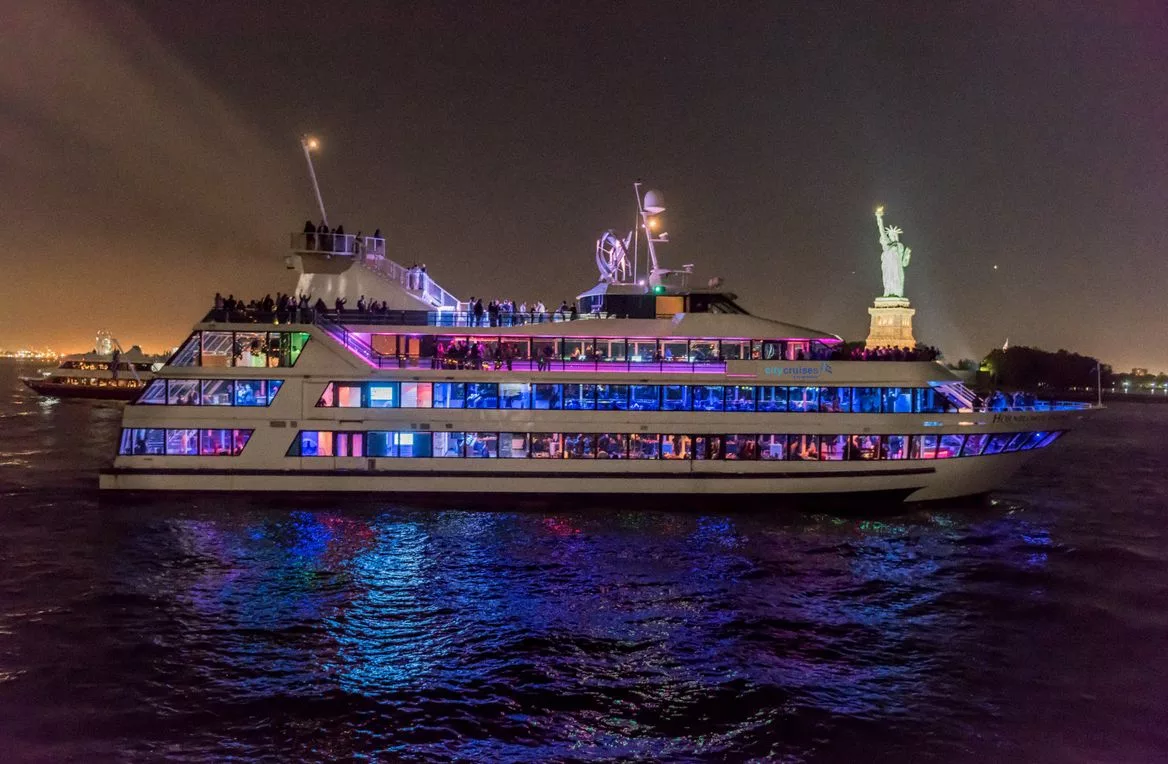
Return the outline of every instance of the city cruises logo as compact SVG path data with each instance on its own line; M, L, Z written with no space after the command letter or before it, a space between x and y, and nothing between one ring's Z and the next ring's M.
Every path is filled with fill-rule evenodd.
M804 365L770 366L764 367L764 376L785 377L798 380L818 379L832 374L831 364L825 361L815 365Z

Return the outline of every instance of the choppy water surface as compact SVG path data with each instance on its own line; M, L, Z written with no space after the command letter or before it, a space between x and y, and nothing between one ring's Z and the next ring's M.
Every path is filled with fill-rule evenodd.
M301 761L362 757L384 760L869 760L1150 761L1168 758L1168 553L1165 542L1168 501L1168 406L1118 406L1034 460L986 509L955 508L868 519L808 514L769 516L704 511L698 501L676 513L627 511L487 512L418 510L388 502L355 508L282 500L283 506L228 497L154 500L129 505L96 495L96 470L110 458L121 411L117 404L42 401L19 387L15 364L0 367L0 744L6 760L216 760L267 757Z

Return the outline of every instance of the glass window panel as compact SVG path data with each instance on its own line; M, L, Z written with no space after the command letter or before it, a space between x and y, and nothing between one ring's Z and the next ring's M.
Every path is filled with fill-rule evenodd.
M533 408L543 410L557 410L562 408L562 386L557 384L535 384L533 387Z
M661 344L662 360L666 362L688 362L688 341L684 340L662 340Z
M562 351L564 359L570 361L583 361L587 359L587 353L586 348L591 344L590 340L566 338L562 341Z
M225 456L234 454L233 430L224 429L202 429L199 434L199 449L201 454L205 456Z
M865 435L861 436L853 436L854 440L850 441L853 447L853 451L849 455L848 459L856 459L865 461L878 460L881 454L881 436L877 435Z
M628 339L629 347L628 355L630 361L643 362L653 362L659 360L657 353L657 342L655 339L651 340L639 339Z
M336 397L336 382L329 382L325 387L320 398L315 407L331 407L335 405Z
M786 387L778 386L764 386L756 388L757 401L756 410L759 412L783 412L788 410L788 392Z
M492 432L467 432L466 436L465 453L468 458L496 458L498 454L498 433Z
M968 434L960 456L976 456L981 454L990 437L988 433L980 433L978 434Z
M690 344L690 352L691 360L695 362L710 362L719 360L719 343L715 340L693 340Z
M1062 431L1055 431L1047 434L1037 446L1037 448L1044 448L1050 445L1062 435Z
M302 431L299 436L299 454L304 457L323 456L331 455L331 433L316 431ZM329 436L327 439L326 452L321 454L321 436Z
M700 385L691 387L693 411L722 411L724 407L725 389L722 385Z
M1029 433L1029 437L1025 440L1019 450L1030 450L1036 448L1042 441L1046 437L1048 433L1040 431Z
M742 434L729 434L724 437L724 459L729 460L755 460L758 455L757 436Z
M200 365L200 359L199 354L201 341L201 332L195 332L188 338L169 361L167 366L184 367L192 367Z
M661 458L673 460L687 459L691 458L692 445L690 436L686 435L680 435L668 434L661 436Z
M201 384L201 397L202 405L209 406L230 406L233 402L233 380L203 380Z
M445 408L456 409L463 408L465 404L465 385L461 383L433 383L433 408ZM435 443L435 451L437 452L437 443ZM403 387L403 398L406 391Z
M596 436L596 454L597 458L617 459L625 459L626 437L623 433L601 433Z
M937 452L937 458L955 458L960 456L965 436L961 434L947 434L941 436Z
M660 404L659 400L660 392L660 388L655 385L632 385L630 393L630 410L654 411L659 410Z
M597 348L601 355L601 359L606 361L619 362L627 360L627 347L625 339L603 339L597 338Z
M883 406L884 413L912 413L913 409L913 397L912 388L882 388Z
M701 435L693 437L693 450L694 458L698 460L722 460L724 451L722 435Z
M594 450L594 435L587 433L564 433L564 454L567 459L574 459L593 458L595 453Z
M156 379L151 381L135 403L138 405L164 405L167 403L166 390L167 380L163 379Z
M564 402L562 407L567 410L593 410L595 406L595 384L564 384L563 389Z
M433 455L437 457L450 457L452 458L464 456L464 449L466 438L465 433L461 432L447 432L435 432L432 434L433 440Z
M169 405L190 405L195 406L200 405L200 384L198 380L173 380L169 380L167 401Z
M937 435L913 435L911 439L910 454L910 458L915 459L932 459L936 458L936 451L939 438Z
M635 433L629 435L628 454L628 458L640 460L649 459L658 459L660 454L660 436L656 434L645 434Z
M761 360L774 360L784 358L784 343L777 341L763 341L761 344Z
M1011 452L1018 451L1029 435L1028 433L1016 433L1007 444L1004 449L1004 452Z
M367 433L366 442L366 452L369 457L396 457L398 454L396 433L389 431L371 431Z
M597 410L627 410L629 406L629 385L597 385Z
M789 411L794 412L814 412L818 410L818 399L819 387L791 387L789 390Z
M399 403L401 408L441 408L446 406L439 406L436 399L439 390L439 386L446 383L432 383L402 382L400 386L400 392ZM457 385L458 389L457 394L458 406L448 406L452 408L461 407L462 394L461 385ZM451 394L450 389L444 389L443 394L447 395Z
M727 386L725 389L725 411L753 411L754 407L755 387L751 386Z
M672 384L670 385L662 385L661 411L685 411L690 409L690 391L689 387L685 385Z
M166 455L199 455L199 434L197 429L166 429Z
M232 365L233 332L201 332L201 358L203 367L226 367Z
M944 396L932 388L915 388L915 410L920 413L943 413L956 410L947 400Z
M830 413L846 413L851 411L851 395L852 389L848 387L821 387L819 393L819 411Z
M499 434L499 456L502 458L524 458L528 456L527 433L509 433L505 432Z
M819 458L818 443L818 436L812 435L789 435L789 442L788 452L790 460L801 461L817 461Z
M392 382L370 382L368 385L368 399L369 407L374 408L397 408L399 399L399 384Z
M885 435L881 437L881 458L885 460L898 460L906 458L908 437L901 435Z
M854 389L852 405L852 411L855 413L880 413L882 401L882 389L875 387L859 387ZM909 398L911 411L911 395Z
M527 383L502 383L499 388L500 408L509 409L531 409L532 386Z
M498 383L466 383L466 408L483 409L498 409Z
M364 437L364 433L358 432L338 432L334 434L334 443L335 455L338 457L362 457L364 453L363 445Z
M760 458L764 460L785 460L787 457L787 436L782 434L763 434L759 436L758 445Z
M563 454L561 433L532 433L530 436L530 454L532 458L561 458Z
M267 398L265 392L265 384L263 380L236 380L234 387L234 400L236 406L267 406ZM339 388L334 388L334 400L336 400L335 394Z
M123 435L121 453L136 455L165 455L166 431L160 428L150 428L148 429L141 429L123 430Z
M843 435L822 435L819 440L819 454L820 460L827 461L835 461L844 460L847 454L848 437Z
M405 458L423 458L432 456L432 449L431 434L422 432L404 432L396 434L397 447L399 456Z
M749 359L750 353L750 344L748 340L722 340L721 345L721 353L723 360L744 360Z
M532 340L532 354L540 367L545 367L553 361L560 359L560 352L558 340L549 338L538 338Z
M1001 453L1012 438L1013 433L1001 433L992 435L983 452L984 455L988 455Z
M239 367L263 368L268 366L268 332L236 332L234 340L233 365ZM206 356L207 344L205 339L204 344L204 355Z

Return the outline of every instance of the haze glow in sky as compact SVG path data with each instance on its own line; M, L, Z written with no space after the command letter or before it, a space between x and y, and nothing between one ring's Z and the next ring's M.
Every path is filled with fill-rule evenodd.
M1137 365L1168 371L1165 306L1168 285L1168 8L1162 2L923 4L670 4L581 9L537 2L508 5L224 2L181 4L0 0L0 194L8 223L0 259L0 344L88 348L97 329L108 328L124 343L159 349L178 344L218 291L249 297L293 289L296 275L282 267L287 235L317 213L297 137L310 129L324 141L317 168L332 223L388 233L390 257L427 263L431 275L453 292L557 303L595 284L594 241L603 230L631 225L633 179L661 188L668 199L666 264L694 263L702 274L721 275L748 310L862 340L881 279L873 207L882 203L914 254L905 280L919 339L940 346L949 358L978 357L1005 342L1094 354L1123 371Z

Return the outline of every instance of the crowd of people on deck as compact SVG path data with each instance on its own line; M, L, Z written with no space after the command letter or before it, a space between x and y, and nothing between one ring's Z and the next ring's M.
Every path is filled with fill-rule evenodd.
M332 253L343 253L361 256L366 254L383 257L385 253L385 244L379 227L371 236L367 237L360 231L350 238L345 232L343 225L338 225L335 229L331 229L322 221L318 226L307 220L303 229L305 250Z
M870 348L854 347L846 357L841 353L835 360L874 361L934 361L940 357L941 352L935 347L918 343L914 348L903 347L880 347Z
M581 316L575 302L570 304L564 299L555 310L549 312L545 304L541 301L515 303L513 299L489 300L485 306L482 299L472 296L468 302L467 319L467 326L513 326L558 321L576 320Z

